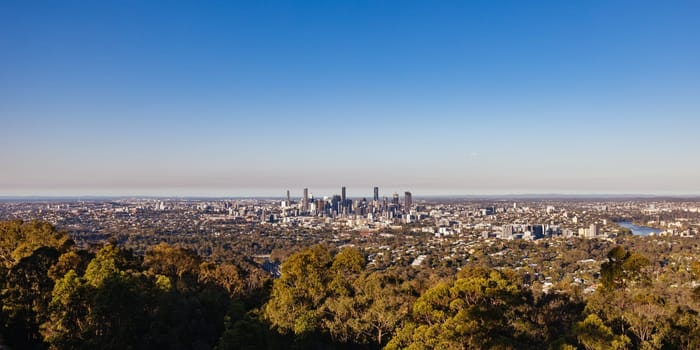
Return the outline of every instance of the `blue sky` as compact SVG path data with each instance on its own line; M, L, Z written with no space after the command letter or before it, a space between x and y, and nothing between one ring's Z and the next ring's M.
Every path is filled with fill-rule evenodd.
M231 2L123 1L5 1L0 4L0 195L142 194L157 195L273 195L307 187L319 194L330 194L344 184L351 195L371 196L371 186L380 186L385 192L411 190L416 194L590 193L700 194L700 65L700 2L690 1L371 1L235 1Z

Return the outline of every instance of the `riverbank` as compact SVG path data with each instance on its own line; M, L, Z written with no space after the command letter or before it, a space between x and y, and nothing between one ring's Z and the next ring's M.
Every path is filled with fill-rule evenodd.
M617 222L617 224L624 228L631 230L633 235L645 236L652 235L658 235L662 230L655 228L644 226L636 225L631 222L624 221L622 222Z

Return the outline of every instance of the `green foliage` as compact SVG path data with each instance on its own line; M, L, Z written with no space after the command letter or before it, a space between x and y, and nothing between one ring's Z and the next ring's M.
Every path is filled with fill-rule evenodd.
M233 298L242 296L246 291L246 283L244 277L244 273L239 266L229 263L216 264L212 263L204 263L200 266L199 281L206 284L210 284L223 287L229 295Z
M399 268L367 263L362 249L348 248L335 252L320 244L289 255L281 266L281 277L273 281L246 259L209 261L191 250L160 243L147 250L143 258L112 243L91 251L77 250L66 236L45 223L0 222L2 263L0 267L2 343L16 349L202 349L355 348L420 349L433 348L462 349L696 349L700 347L699 305L691 299L700 264L692 265L693 257L673 261L661 276L645 256L652 256L647 249L643 254L613 246L602 265L599 292L588 294L570 293L563 282L547 294L535 294L522 284L524 268L517 272L480 266L490 259L492 253L506 249L536 250L534 243L507 242L480 253L481 263L472 261L457 274L436 264L434 269ZM599 250L597 258L602 258L609 245L585 242L586 247ZM671 294L663 277L679 282ZM547 259L536 262L549 268ZM556 259L581 259L567 256ZM689 280L682 284L679 275ZM535 267L525 274L538 272Z
M80 277L74 270L69 270L61 279L57 281L52 292L52 299L50 305L50 313L49 320L41 326L41 331L45 341L57 348L79 348L81 341L88 330L88 323L84 316L89 313L87 298L89 294L89 289L86 284L85 280Z
M292 334L303 340L313 337L320 339L330 338L334 344L359 344L378 347L386 342L402 319L408 314L409 306L413 298L413 290L397 276L390 273L370 272L366 271L365 259L358 249L346 247L333 257L324 246L314 246L292 255L281 265L282 276L274 282L269 301L264 308L265 316L277 330L285 334Z
M72 251L72 250L64 253L60 256L56 264L49 269L48 274L53 280L59 280L67 273L72 270L77 273L82 275L85 271L89 262L93 259L94 255L84 251Z
M622 246L616 246L607 254L608 261L602 264L601 269L601 279L604 289L609 290L618 289L622 289L626 287L631 283L648 283L648 278L644 273L643 268L649 265L649 260L645 257L641 255L627 251Z
M405 348L457 348L480 349L526 348L534 346L534 341L528 333L530 322L526 316L526 306L531 300L531 295L509 279L505 273L496 270L480 269L472 269L461 273L461 277L452 283L441 283L429 290L416 301L413 307L413 322L407 323L387 345L388 349Z
M694 278L699 279L700 279L700 261L696 261L691 264L691 271Z
M74 249L63 233L58 233L49 224L14 222L0 223L0 227L7 233L1 251L7 253L0 271L3 328L0 341L17 349L146 349L157 348L180 349L212 349L224 331L224 315L235 315L232 328L241 329L244 312L230 311L253 309L261 304L245 305L233 297L252 301L261 300L257 290L264 287L261 275L249 272L234 263L202 264L202 259L191 251L159 245L149 254L146 265L140 258L113 244L106 244L94 254ZM36 246L27 256L27 248ZM258 329L266 328L258 324ZM248 344L254 348L256 343Z
M47 273L51 266L58 261L59 253L54 247L42 247L37 249L30 255L19 260L8 272L2 292L2 309L6 323L5 340L11 345L18 348L40 348L43 341L38 333L39 325L46 321L51 295L54 283Z
M368 274L364 274L353 280L350 286L351 295L339 295L328 298L323 306L326 317L324 321L324 329L327 329L333 339L345 343L352 343L368 345L383 345L391 335L400 321L408 315L410 303L413 299L413 290L405 283L396 276L390 273L375 272Z
M271 297L265 308L265 316L272 324L276 328L283 333L292 332L297 335L302 335L314 332L318 329L321 319L320 307L327 296L328 271L331 263L331 257L329 251L324 246L315 246L292 255L281 266L281 277L274 281Z
M575 336L573 333L573 326L580 319L585 307L585 303L579 299L566 294L554 293L551 293L540 296L534 306L530 311L530 317L534 328L529 330L535 339L539 339L546 344L550 344L550 349L566 348L566 345L576 343Z
M630 339L623 335L615 335L609 327L605 325L603 321L595 314L590 314L582 321L577 323L574 330L578 340L583 347L588 350L627 349L631 345Z
M147 251L144 260L144 266L148 268L149 272L155 274L159 274L175 278L182 277L186 275L196 275L202 262L201 257L197 255L194 251L178 247L174 247L164 243L160 243Z
M34 250L41 247L53 247L59 249L64 249L72 244L65 232L58 231L50 223L35 221L25 222L21 220L8 221L0 222L0 261L8 268L23 258L31 255Z
M669 329L665 336L665 348L672 349L700 349L700 318L697 311L686 307L679 307L670 318Z
M227 350L240 349L251 350L260 349L263 345L267 345L266 332L266 326L259 321L258 315L250 315L246 314L239 318L235 318L230 316L226 316L225 321L225 330L218 342L215 349L218 350ZM278 348L282 347L280 344Z
M359 250L355 248L348 247L343 249L337 254L333 258L331 269L331 273L345 275L358 274L364 271L366 263L366 260Z

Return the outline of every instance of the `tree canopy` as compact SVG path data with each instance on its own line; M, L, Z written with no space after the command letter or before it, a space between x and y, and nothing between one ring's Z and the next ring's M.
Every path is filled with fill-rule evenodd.
M452 274L438 268L396 267L368 264L366 253L360 247L346 246L339 249L321 243L287 253L281 265L279 278L273 278L259 266L245 258L213 260L183 246L157 243L139 255L109 240L88 250L78 249L65 233L43 222L0 221L2 263L0 267L0 340L11 348L22 349L258 349L262 348L473 349L693 349L700 347L700 323L697 287L678 287L675 295L660 287L656 280L664 278L646 255L626 246L614 246L604 254L597 291L585 293L562 284L546 292L532 288L534 277L525 269L488 265L488 253ZM697 281L700 277L700 263L693 261L687 264L662 270ZM534 248L530 245L522 244L521 253Z

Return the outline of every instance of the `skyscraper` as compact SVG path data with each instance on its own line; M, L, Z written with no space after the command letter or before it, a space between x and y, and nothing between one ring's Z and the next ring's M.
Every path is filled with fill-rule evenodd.
M375 201L379 201L379 187L374 187L374 195L373 200Z
M399 203L399 195L398 193L394 193L392 197L392 204L398 205Z
M346 187L345 186L341 187L341 200L344 206L344 203L346 203Z
M412 203L412 196L411 192L406 191L404 194L404 202L405 210L410 210Z
M287 205L291 204L291 201L290 192L288 189L286 193L287 197L287 203L288 203Z
M303 192L302 203L302 210L304 211L308 210L308 188L304 188Z
M338 195L334 195L332 198L331 203L331 210L333 214L337 214L342 213L342 209L343 205L342 197Z

